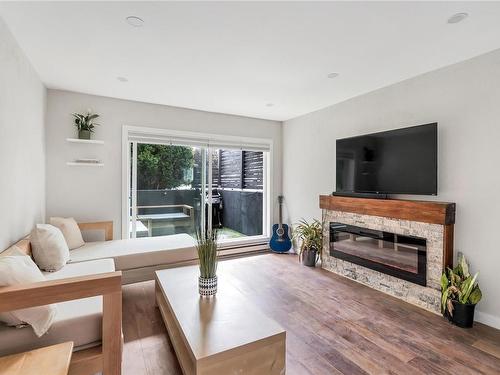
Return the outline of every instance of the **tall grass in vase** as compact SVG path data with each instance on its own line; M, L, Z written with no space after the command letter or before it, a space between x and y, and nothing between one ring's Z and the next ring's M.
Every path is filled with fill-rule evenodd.
M197 231L197 250L199 261L200 276L199 277L199 294L202 296L212 296L216 294L217 290L217 277L216 275L218 259L218 246L217 242L218 238L218 234L216 230L208 231L203 234Z

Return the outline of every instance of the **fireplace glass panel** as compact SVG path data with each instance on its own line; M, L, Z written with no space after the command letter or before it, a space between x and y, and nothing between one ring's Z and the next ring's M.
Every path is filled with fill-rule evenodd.
M425 285L426 269L426 240L422 238L401 235L384 231L380 231L339 223L330 223L330 251L331 255L381 272L423 285Z

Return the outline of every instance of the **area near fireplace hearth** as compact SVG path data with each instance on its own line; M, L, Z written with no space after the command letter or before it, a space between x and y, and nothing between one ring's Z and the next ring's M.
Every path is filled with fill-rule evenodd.
M322 268L344 276L436 313L440 312L440 279L443 268L453 263L453 237L455 217L455 203L414 201L390 199L372 199L322 195L320 199L320 207L323 211L323 238Z

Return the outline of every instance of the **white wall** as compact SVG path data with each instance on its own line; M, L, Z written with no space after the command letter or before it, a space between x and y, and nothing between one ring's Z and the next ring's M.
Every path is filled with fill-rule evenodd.
M484 297L478 306L477 319L500 329L500 290L499 285L500 249L498 240L500 217L500 49L491 53L417 77L349 100L301 117L287 121L283 124L283 183L289 221L295 222L300 218L320 217L318 195L331 193L335 186L335 139L396 128L433 122L439 122L439 169L438 196L427 199L456 202L457 210L455 233L455 253L460 250L469 258L473 271L481 270L479 278Z
M122 176L122 125L129 125L218 134L274 139L273 188L274 196L281 192L281 134L282 124L278 122L157 105L56 90L48 90L46 145L47 149L47 217L58 215L72 216L81 221L114 220L114 238L121 238ZM101 115L95 137L105 141L105 145L82 145L65 142L66 137L77 137L70 113L85 111L89 108ZM105 165L101 168L83 167L68 167L65 163L77 157L95 157L103 160Z
M0 251L29 233L36 222L43 222L45 215L45 165L44 122L46 99L46 90L32 67L8 29L2 18L0 18Z

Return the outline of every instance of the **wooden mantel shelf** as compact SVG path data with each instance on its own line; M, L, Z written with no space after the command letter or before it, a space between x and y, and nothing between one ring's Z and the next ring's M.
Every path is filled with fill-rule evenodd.
M405 220L435 224L447 225L454 224L455 220L455 203L391 199L378 199L347 197L328 195L321 195L319 200L320 208L328 210L347 212Z

